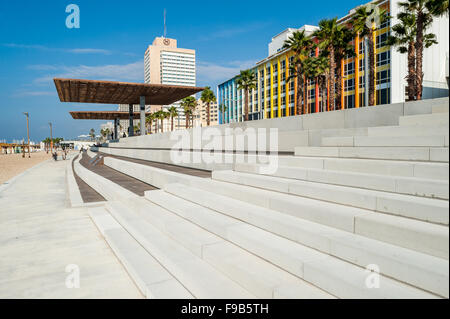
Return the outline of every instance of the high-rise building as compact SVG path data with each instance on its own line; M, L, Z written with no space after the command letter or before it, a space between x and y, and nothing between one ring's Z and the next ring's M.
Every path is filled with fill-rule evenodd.
M298 29L289 28L272 38L271 42L268 46L268 57L258 62L251 70L257 75L257 87L249 92L249 119L254 120L295 115L297 99L297 88L295 79L289 81L289 67L293 63L294 55L292 50L283 48L284 41L297 30L304 30L307 35L312 34L318 27L306 25ZM376 105L392 103L399 103L405 101L407 65L407 56L398 52L397 48L389 46L387 42L391 26L399 23L396 17L399 10L398 0L375 0L370 3L387 11L393 18L379 25L374 32L375 73ZM449 31L448 27L449 19L446 15L435 19L428 31L437 35L438 44L424 50L423 69L424 73L423 90L423 99L448 96L448 77ZM368 57L366 45L367 41L362 36L356 36L351 43L354 49L354 54L338 61L338 70L341 76L339 105L344 109L367 106L368 98L368 78L365 70L368 63ZM237 89L236 76L218 85L218 104L227 107L224 113L219 112L219 123L242 122L244 117L244 92ZM323 92L311 78L307 83L303 93L304 109L309 113L327 111L329 103L327 96L328 86ZM347 15L339 19L337 23L351 27L351 21L356 11L352 8ZM313 50L311 56L319 54L319 50Z
M206 127L207 125L207 104L202 101L201 99L197 100L197 105L194 117L194 126L199 126ZM213 102L215 103L210 103L210 126L213 126L218 124L218 106L217 102Z
M190 49L178 48L176 39L161 37L157 37L145 52L144 60L145 74L145 83L185 86L196 86L196 69L195 50ZM175 128L185 128L184 117L184 112L178 101L172 105L164 106L151 105L151 112L163 108L167 109L171 106L177 107L179 116L174 122ZM164 124L165 132L169 127L169 119Z

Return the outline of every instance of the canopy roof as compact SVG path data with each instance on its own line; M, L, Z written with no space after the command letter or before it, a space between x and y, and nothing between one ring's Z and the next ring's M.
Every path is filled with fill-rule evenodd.
M140 96L145 96L145 105L169 105L191 95L192 95L205 89L201 87L179 86L156 84L133 83L76 79L69 79L55 78L54 82L61 102L99 103L100 104L140 104Z
M109 120L120 119L125 120L129 119L129 112L113 111L71 111L73 112L68 112L72 115L73 119L82 120ZM135 119L139 119L140 115L138 111L133 113L133 118ZM151 114L150 113L146 113L146 116Z

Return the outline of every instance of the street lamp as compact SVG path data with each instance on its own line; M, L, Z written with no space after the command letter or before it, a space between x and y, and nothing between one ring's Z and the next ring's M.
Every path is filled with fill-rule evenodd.
M50 127L50 142L51 152L53 155L53 145L52 130L52 123L50 122L48 123Z
M30 151L30 146L29 129L29 113L27 112L22 113L26 116L27 120L27 130L28 146L28 152L29 158L31 158Z

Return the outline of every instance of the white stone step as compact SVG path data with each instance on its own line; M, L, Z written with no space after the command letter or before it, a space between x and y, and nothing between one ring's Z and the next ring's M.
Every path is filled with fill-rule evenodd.
M266 208L260 207L219 195L214 193L220 189L211 184L209 193L201 189L187 188L182 185L173 184L166 186L167 191L184 199L197 203L197 208L184 202L177 203L174 199L169 197L152 199L165 205L169 205L175 211L188 219L193 219L192 215L205 207L237 219L291 240L364 267L371 263L377 263L382 269L382 273L442 295L448 295L448 285L441 281L448 278L448 261L353 234L283 214ZM312 253L299 248L287 241L247 225L237 226L230 227L226 233L229 240L255 253L268 260L272 260L283 268L300 275L306 264L323 260L317 253ZM209 228L210 224L199 222L203 228ZM346 274L334 273L337 278ZM299 257L302 262L303 267L299 267ZM214 212L209 211L210 216L214 216ZM326 289L331 292L335 291Z
M368 137L394 137L423 136L448 135L449 127L448 125L441 125L421 126L418 125L414 126L391 126L369 127L368 130Z
M138 287L147 298L158 299L189 299L193 297L185 287L184 287L143 248L110 214L104 207L98 208L89 208L89 215L99 229L101 233Z
M217 235L211 233L207 227L200 228L205 224L197 225L170 211L179 199L162 191L151 191L146 197L155 199L156 204L146 200L140 201L140 210L139 215L144 220L150 223L198 256L209 263L259 298L273 298L276 292L284 291L286 289L297 291L296 298L328 298L332 296L279 268L248 252L250 247L243 245L232 245ZM222 232L229 229L235 229L235 225L241 227L243 223L224 216L220 221L218 217L213 215L208 217L204 222L211 226L216 219L222 228ZM165 209L156 205L169 196L170 205L164 205ZM294 254L286 257L296 260L302 255ZM224 227L223 220L229 220L230 227ZM315 250L306 248L310 254L318 254ZM257 229L261 234L260 238L265 236L264 231ZM269 257L264 259L274 262ZM296 253L303 252L297 248ZM299 271L291 273L298 275ZM268 233L266 234L273 237L277 237ZM115 205L117 210L121 206ZM187 205L183 209L190 209ZM217 228L212 227L217 232ZM293 245L298 244L288 242Z
M372 147L387 146L410 147L443 147L448 146L448 136L413 136L398 136L376 137L361 136L341 137L328 137L322 138L322 146L352 147Z
M295 147L295 156L329 157L350 158L384 159L391 160L422 161L443 162L448 162L448 147L438 148L440 147Z
M414 177L430 179L448 180L449 170L449 164L445 163L406 161L379 160L371 159L332 158L321 157L278 156L278 166L298 167L323 169L364 173L382 175L395 176Z
M412 125L448 125L449 123L449 117L447 112L447 114L443 113L437 113L433 114L425 114L413 115L403 116L399 117L399 125L401 126Z
M321 183L354 187L396 193L434 198L449 199L449 182L444 180L427 179L411 177L389 176L372 174L320 169L313 169L307 168L279 166L276 171L271 173L270 176L282 177ZM265 169L263 165L253 164L235 164L234 170L240 172L259 174L265 174Z
M432 106L432 113L449 113L449 106L448 101L446 104L436 105Z
M357 216L355 219L355 233L368 237L383 241L388 242L407 248L449 260L449 228L446 226L437 225L400 217L381 214L372 214L372 216Z
M221 194L262 206L268 207L269 199L274 193L261 189L280 191L284 193L356 207L435 223L449 225L449 202L445 200L439 200L399 194L334 185L266 176L229 171L214 171L213 176L214 182L219 183L220 187L216 188L221 191ZM205 182L198 182L192 185L208 190L209 183ZM279 185L287 185L284 190ZM268 178L271 182L265 183Z
M213 299L218 298L255 298L252 294L191 252L155 228L154 226L138 217L122 205L118 210L115 205L110 206L111 213L114 217L143 247L181 283L186 287L195 298L209 298ZM116 202L117 206L121 205Z
M355 232L357 228L355 220L367 220L376 220L384 225L370 228L379 235L376 235L366 232L368 236L407 248L413 249L436 256L444 258L448 258L448 227L408 219L401 217L370 213L372 211L352 207L303 198L294 198L289 200L286 199L281 205L285 205L285 209L280 209L285 213L326 225L351 232ZM236 182L246 184L246 180L257 182L250 186L258 186L258 182L264 188L268 189L267 185L271 185L273 190L289 193L289 184L282 180L277 180L272 176L256 179L251 176L239 175ZM393 227L399 227L391 234L385 231L386 228L391 228ZM213 172L213 178L216 178L216 172ZM372 215L378 215L372 219L369 217ZM397 223L392 224L392 220L397 220ZM284 189L278 188L282 185ZM233 182L229 178L227 181Z

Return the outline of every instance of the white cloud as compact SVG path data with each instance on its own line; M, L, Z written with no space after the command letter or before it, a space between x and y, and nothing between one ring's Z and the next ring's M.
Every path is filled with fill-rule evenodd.
M256 22L250 24L238 26L239 27L231 27L225 26L220 29L200 37L199 40L202 41L208 41L216 39L233 37L244 33L253 32L265 27L269 24L266 22Z
M44 51L48 51L63 52L77 54L102 54L107 55L112 53L111 51L103 49L91 48L75 48L71 49L59 48L53 48L41 45L15 44L17 43L5 43L7 44L3 44L3 46L11 48L28 49Z
M257 61L255 60L250 60L246 61L232 61L221 64L218 64L210 62L205 62L197 61L197 82L219 81L226 80L235 76L239 74L241 70L244 70L254 66Z
M133 63L121 65L120 64L116 64L93 66L84 65L72 66L44 65L33 65L29 66L30 69L46 71L55 71L50 74L47 74L34 80L35 83L43 83L51 81L56 77L61 78L70 78L93 79L101 80L122 81L132 81L143 82L144 76L144 65L142 60Z
M112 53L108 50L101 49L87 48L77 48L75 49L70 49L66 51L68 52L78 54L103 54L107 55Z
M40 91L20 91L14 94L15 97L34 96L49 96L56 95L56 92Z

